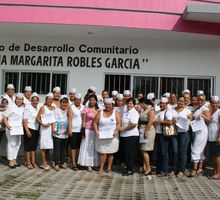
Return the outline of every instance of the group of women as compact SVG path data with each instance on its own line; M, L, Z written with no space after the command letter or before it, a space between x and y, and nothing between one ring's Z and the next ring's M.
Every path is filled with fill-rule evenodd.
M9 91L15 89L10 83L7 89L7 96L1 100L0 120L1 124L1 137L4 132L4 127L6 127L7 147L7 154L8 164L10 168L15 168L19 165L16 160L21 143L21 136L24 135L24 151L26 164L27 168L31 169L36 167L35 158L36 150L39 144L41 155L41 162L40 167L45 170L49 170L48 159L50 149L53 149L53 168L58 172L60 168L67 169L66 156L69 145L71 149L71 168L76 171L81 166L86 167L88 172L98 168L98 173L102 175L106 173L111 175L114 156L117 152L120 161L123 167L123 171L122 175L126 176L133 175L139 152L141 152L141 158L143 165L141 172L147 176L151 174L151 164L152 154L155 149L156 155L156 174L159 176L171 176L175 175L180 178L185 175L187 161L191 160L193 164L191 172L189 176L193 177L203 173L204 151L208 139L211 152L215 160L216 166L212 179L220 179L220 139L219 124L220 120L219 99L216 95L210 99L210 104L206 102L205 96L200 90L196 97L190 97L190 91L186 90L183 91L183 96L178 97L173 93L165 93L161 99L158 106L155 102L155 97L153 93L149 93L146 98L140 92L136 99L131 97L130 91L126 90L120 95L117 91L113 91L110 99L107 91L102 91L102 101L98 101L94 87L90 87L82 102L81 94L72 89L69 93L69 97L66 95L61 95L60 87L55 87L52 93L47 94L43 105L39 109L39 97L37 93L32 93L30 86L26 88L24 94L18 93L13 101L13 92ZM173 126L175 130L171 136L165 134L164 127ZM105 171L105 163L107 159L107 168Z

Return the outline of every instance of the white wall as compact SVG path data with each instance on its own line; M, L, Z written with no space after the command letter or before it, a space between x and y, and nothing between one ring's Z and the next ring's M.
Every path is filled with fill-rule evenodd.
M23 43L30 43L34 45L59 45L66 44L73 45L76 49L73 53L60 53L28 52L24 52L21 50L17 52L1 51L0 55L7 55L7 59L9 60L12 54L25 55L46 55L50 56L55 55L62 56L65 61L68 56L78 56L101 57L103 62L107 57L114 58L112 57L134 58L132 59L138 58L140 62L140 69L109 69L104 66L100 68L63 67L19 66L10 66L10 64L4 65L0 65L0 77L2 77L2 70L45 71L64 71L69 73L68 80L68 88L75 87L84 94L89 86L92 85L97 87L100 94L104 87L104 73L123 74L152 75L160 75L183 76L187 75L198 76L206 76L216 77L216 94L220 96L220 48L219 44L214 42L194 41L181 41L177 40L169 41L110 41L86 41L82 39L78 40L66 40L58 39L50 40L29 38L31 39L1 38L1 45L5 45L6 49L13 43L17 44L23 48ZM77 48L81 44L85 44L88 46L112 47L113 45L125 48L131 46L139 49L139 53L136 55L122 55L88 54L79 53ZM146 63L142 63L142 59L146 58L150 60ZM0 91L3 91L2 86L3 81L2 80Z

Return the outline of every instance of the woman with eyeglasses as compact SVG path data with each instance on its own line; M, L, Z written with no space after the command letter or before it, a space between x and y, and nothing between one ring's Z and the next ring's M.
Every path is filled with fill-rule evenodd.
M194 123L199 123L200 125L199 130L193 131L194 135L195 133L194 140L191 145L191 157L193 164L193 168L191 172L190 177L195 177L193 176L199 175L203 173L203 163L205 159L204 152L205 147L207 142L208 136L208 129L207 125L210 121L210 114L209 110L205 105L205 101L206 99L204 94L202 94L197 96L197 107L194 111L193 116Z

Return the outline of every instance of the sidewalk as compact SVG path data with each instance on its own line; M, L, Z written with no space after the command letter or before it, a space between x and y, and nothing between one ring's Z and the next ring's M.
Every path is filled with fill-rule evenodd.
M132 176L124 177L119 172L115 172L110 176L100 176L95 171L91 173L84 170L74 171L69 168L65 170L61 170L57 172L52 169L49 171L44 171L38 168L30 170L23 166L15 169L10 169L5 165L5 161L0 158L0 200L7 199L40 199L44 200L48 199L67 199L71 200L78 199L138 199L160 199L164 200L173 199L182 199L187 200L196 199L200 200L207 199L220 199L220 180L218 181L209 179L205 176L201 176L192 178L185 177L182 179L178 179L175 177L157 177L153 175L151 180L148 180L146 176L143 176L136 173Z

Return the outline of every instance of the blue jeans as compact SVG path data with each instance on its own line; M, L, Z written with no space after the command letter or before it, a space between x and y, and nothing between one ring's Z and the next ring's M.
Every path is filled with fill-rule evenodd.
M161 134L156 134L156 150L157 158L156 169L157 173L162 173L167 174L168 172L169 156L169 149L168 151L169 142L170 138L165 136Z
M187 161L187 151L190 138L190 136L188 132L179 132L176 134L178 135L171 138L172 142L173 159L172 159L173 161L172 165L173 169L171 169L175 172L183 172L184 174L185 170Z

